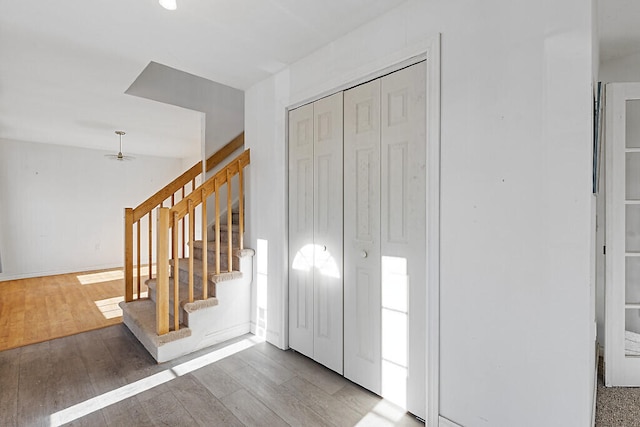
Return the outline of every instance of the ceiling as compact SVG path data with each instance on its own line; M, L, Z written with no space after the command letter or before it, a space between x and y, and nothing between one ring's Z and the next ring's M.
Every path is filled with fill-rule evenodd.
M71 0L59 1L21 0L3 2L0 17L0 139L58 144L114 151L119 144L114 130L125 130L127 134L123 139L125 153L174 157L197 156L200 152L200 113L194 111L125 94L126 90L151 61L162 64L239 89L246 89L324 45L399 5L403 0L178 0L178 8L175 12L163 9L156 0Z
M600 47L600 62L635 54L640 53L640 1L636 0L597 0L598 28Z
M162 9L156 0L71 0L59 1L22 0L2 2L0 18L0 139L69 145L112 151L118 148L115 130L125 130L124 153L176 157L192 157L200 154L200 113L124 93L151 61L240 89L245 89L346 33L399 5L403 0L178 0L178 8L175 12ZM640 0L597 0L600 47L600 58L604 61L640 52Z

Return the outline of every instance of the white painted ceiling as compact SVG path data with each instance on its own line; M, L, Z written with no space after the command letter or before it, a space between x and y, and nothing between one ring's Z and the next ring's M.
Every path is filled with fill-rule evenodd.
M598 29L600 45L600 58L601 62L634 54L640 53L640 1L636 0L597 0L598 4Z
M402 0L179 0L177 11L166 11L154 0L76 0L54 1L32 0L1 0L0 7L0 138L75 146L114 151L118 144L115 129L128 132L123 140L125 153L180 157L199 155L200 149L200 113L124 94L129 86L149 63L153 61L236 88L245 89L328 43L400 4Z

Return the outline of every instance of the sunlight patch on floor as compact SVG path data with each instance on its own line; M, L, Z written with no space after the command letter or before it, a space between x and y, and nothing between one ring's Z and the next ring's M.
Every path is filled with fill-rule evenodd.
M124 269L115 269L113 270L103 271L94 273L80 274L76 276L77 279L81 285L88 285L107 282L117 280L124 280ZM140 266L140 276L144 278L149 276L149 269L148 265ZM156 271L156 265L154 264L151 268L151 272L155 277ZM135 276L137 273L137 266L134 265L133 271Z
M234 343L168 369L106 393L97 396L50 415L49 426L56 427L66 424L116 403L124 400L189 373L251 347L264 340L257 337L252 337Z
M109 298L101 300L93 301L98 309L106 319L110 319L118 317L122 317L123 313L119 305L120 302L124 301L124 297L120 296L117 297ZM148 292L145 291L140 293L140 298L147 298Z
M111 319L117 317L121 317L123 313L121 308L119 307L118 303L123 301L125 297L119 296L121 297L117 297L100 300L94 302L98 309L106 319Z
M105 282L124 279L124 275L123 270L111 270L113 271L108 271L78 275L76 276L81 285L87 285Z
M402 419L405 414L405 410L402 408L386 400L381 400L373 409L358 422L357 426L394 426Z

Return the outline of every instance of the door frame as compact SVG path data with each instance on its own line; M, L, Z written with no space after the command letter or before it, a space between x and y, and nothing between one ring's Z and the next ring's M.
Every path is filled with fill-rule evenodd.
M406 49L393 57L383 58L375 64L370 64L355 72L356 77L345 76L344 80L314 95L288 105L284 110L285 129L288 129L288 111L332 94L381 77L422 61L426 60L426 157L427 170L426 177L426 242L427 288L425 306L427 311L425 328L426 338L426 403L427 425L438 426L441 420L439 416L440 326L440 190L441 102L441 34L437 33L417 45L414 50ZM283 293L282 307L288 312L288 285ZM285 153L288 153L288 132L285 132ZM288 329L288 315L284 312L285 328ZM287 230L285 245L287 254L289 238ZM285 172L285 183L289 180L288 167ZM288 335L283 344L288 349ZM284 192L287 206L288 204L288 192ZM288 268L286 278L288 284Z
M605 264L605 386L640 386L640 374L630 378L625 373L633 370L640 362L637 358L626 358L624 344L625 311L627 305L633 306L638 304L627 304L625 300L626 257L625 240L625 222L626 138L626 100L640 100L640 83L607 83L606 88L605 121L605 143L606 163L605 174L606 198L605 207L606 211L605 242L607 250Z

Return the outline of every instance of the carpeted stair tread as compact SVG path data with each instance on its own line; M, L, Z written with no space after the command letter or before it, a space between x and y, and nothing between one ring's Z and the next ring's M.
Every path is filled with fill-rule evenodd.
M208 263L208 277L210 281L214 283L218 283L224 281L237 279L242 278L242 272L238 271L226 272L222 272L218 275L215 274L215 266ZM202 279L202 261L195 259L193 261L194 277L199 277L197 278ZM179 269L183 271L188 271L189 267L189 258L179 258ZM174 263L172 258L169 262L172 267Z
M157 347L187 337L191 336L191 329L185 326L181 325L178 331L173 330L166 334L160 336L156 335L156 303L149 299L142 299L129 302L120 302L119 305L123 311L126 311L131 320L138 326ZM173 316L170 317L169 325L173 325Z
M208 299L203 301L208 301L210 302L204 305L192 306L192 311L205 307L213 306L218 304L218 300L215 297L215 287L210 284L208 287ZM186 307L187 304L194 304L188 302L188 283L180 283L179 292L180 299L179 303L187 312L191 312ZM194 300L202 300L202 289L199 283L194 283ZM155 294L157 283L156 279L150 279L145 282L150 290L150 295ZM173 304L173 278L169 278L169 289L170 304Z
M224 231L224 233L228 232L228 225L225 223L221 223L220 225L220 229L221 235ZM240 228L238 223L232 223L232 233L239 233ZM209 228L211 229L211 233L215 233L215 225L213 225Z
M251 256L255 253L253 249L239 249L234 247L232 250L232 255L238 257ZM211 252L215 253L216 245L214 241L207 241L207 250ZM198 240L193 242L194 248L197 249L202 249L204 245L202 240ZM221 244L221 256L226 256L228 252L227 244Z

